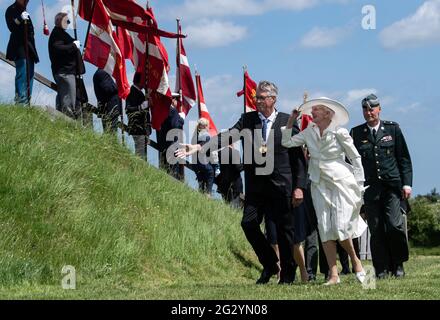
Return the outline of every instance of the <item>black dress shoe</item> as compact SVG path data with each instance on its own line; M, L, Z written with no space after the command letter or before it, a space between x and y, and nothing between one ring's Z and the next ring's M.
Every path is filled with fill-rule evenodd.
M295 279L295 277L281 277L279 281L278 282L279 285L290 285L294 283Z
M270 268L264 268L259 279L256 282L256 284L264 284L268 283L271 277L279 272L279 267L277 266L274 267L269 269Z
M376 278L379 279L384 279L388 278L388 271L386 270L382 271L376 273Z
M351 272L349 268L343 268L340 273L340 274L345 275L352 273Z
M397 277L395 278L400 278L405 276L405 272L402 264L398 264L400 265L396 265L393 271L393 276Z

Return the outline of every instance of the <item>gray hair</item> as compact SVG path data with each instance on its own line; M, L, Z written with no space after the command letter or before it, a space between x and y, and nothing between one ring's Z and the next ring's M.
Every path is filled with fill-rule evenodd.
M55 15L55 19L54 20L55 26L60 27L62 27L62 21L68 14L64 12L60 12Z
M263 92L268 93L269 96L277 97L278 93L278 89L276 85L274 83L267 81L260 81L257 88L257 92Z
M197 122L197 125L199 129L203 129L208 127L209 126L209 122L208 119L204 118L200 118Z

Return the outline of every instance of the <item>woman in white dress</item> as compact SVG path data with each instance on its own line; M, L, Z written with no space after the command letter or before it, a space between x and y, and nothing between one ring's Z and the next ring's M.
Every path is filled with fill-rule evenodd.
M364 173L360 156L353 144L353 140L345 128L340 127L348 122L348 113L344 106L338 102L327 98L318 98L305 103L298 109L303 113L312 115L313 121L304 131L292 136L292 127L299 114L297 110L293 111L285 128L282 128L282 145L289 148L303 145L307 145L310 154L309 171L309 176L312 183L311 187L313 204L317 215L319 233L329 267L329 277L326 285L336 284L340 282L336 264L336 241L340 242L351 258L357 278L362 283L365 278L365 272L360 261L356 255L353 246L352 239L361 235L367 227L359 213L362 204ZM346 157L351 161L351 165L345 161Z

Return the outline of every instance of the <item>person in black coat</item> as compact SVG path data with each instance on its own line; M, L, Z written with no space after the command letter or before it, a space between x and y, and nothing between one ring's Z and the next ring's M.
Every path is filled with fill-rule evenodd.
M167 141L166 137L169 132L174 129L183 130L184 123L184 119L180 116L176 108L177 106L177 100L175 96L172 100L172 103L169 108L169 112L168 116L164 121L161 126L160 130L157 130L156 133L159 152L159 163L161 168L165 170L171 175L175 178L180 180L183 178L180 174L179 165L178 163L174 164L170 164L167 160L167 152L168 148L172 145L179 139L176 135L172 141Z
M93 77L93 81L95 94L97 98L98 104L99 115L101 116L103 128L104 132L116 133L118 127L119 121L119 117L122 112L122 102L118 95L118 90L117 86L115 82L108 72L102 69L98 68L95 73Z
M220 174L214 179L217 186L217 191L221 194L223 199L234 207L238 208L240 205L240 196L243 192L243 184L241 176L241 172L243 171L243 165L241 162L240 152L234 148L233 144L230 144L229 146L221 150L218 155L220 168Z
M35 45L33 24L28 12L26 12L26 7L29 1L30 0L16 0L12 5L8 7L5 13L5 17L8 28L11 33L7 47L6 57L7 59L15 62L16 69L15 84L15 102L18 104L26 104L30 103L28 96L28 77L29 79L29 98L31 97L33 84L34 72L34 64L38 63L39 59ZM27 34L27 43L25 42L26 32ZM27 76L27 68L29 71L29 76Z
M55 16L55 26L50 35L48 44L52 73L57 86L56 109L70 117L75 119L79 117L81 113L76 97L76 79L78 64L78 55L80 44L78 40L75 40L65 31L70 23L67 13L61 12Z
M133 84L131 87L130 92L126 100L126 111L128 119L128 126L127 131L133 138L135 146L135 153L142 158L146 160L146 152L148 137L151 133L151 123L150 112L147 101L146 101L144 92L142 90L143 85L141 80L143 76L139 73L135 73L133 80Z
M380 120L381 105L376 95L371 94L362 100L363 115L367 122L351 129L354 144L362 158L362 162L365 173L365 185L369 186L366 190L364 197L366 215L371 235L371 251L373 263L377 278L386 278L389 272L396 277L401 277L405 275L403 263L408 260L409 254L404 222L400 207L400 201L410 199L413 173L411 158L404 136L398 124L391 121Z
M291 284L294 280L293 271L294 265L292 248L294 244L294 217L291 205L297 206L303 201L303 191L306 187L307 180L305 159L301 148L286 148L281 145L281 127L286 125L290 115L276 111L275 106L277 99L278 89L272 82L263 81L258 84L257 91L257 107L259 111L244 113L236 124L226 132L220 133L217 137L213 137L203 148L199 145L185 145L175 153L179 157L184 157L198 151L217 150L230 144L229 140L232 136L232 142L242 139L243 144L246 197L241 225L247 239L250 243L260 262L263 266L263 270L256 284L265 284L280 271L280 277L279 284ZM259 226L266 214L272 215L276 225L280 256L280 260ZM278 265L278 260L280 261L281 271Z

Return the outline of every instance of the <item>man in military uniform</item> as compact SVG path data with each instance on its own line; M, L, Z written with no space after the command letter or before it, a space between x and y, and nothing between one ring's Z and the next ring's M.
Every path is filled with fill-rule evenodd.
M371 233L371 248L373 263L378 278L385 278L390 271L396 278L404 276L403 262L408 260L408 247L406 235L404 229L404 221L400 209L400 199L407 199L411 196L412 176L412 163L404 137L398 124L391 121L380 120L381 107L377 96L371 94L362 100L363 113L366 123L353 128L351 132L355 145L361 156L364 169L367 189L364 196L365 206L369 228Z

